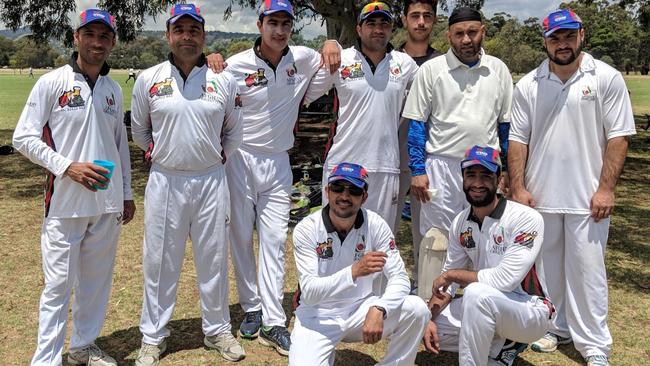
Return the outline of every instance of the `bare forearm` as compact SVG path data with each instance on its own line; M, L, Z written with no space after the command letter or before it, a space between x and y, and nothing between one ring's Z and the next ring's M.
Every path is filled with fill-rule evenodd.
M478 272L460 269L452 269L444 273L450 282L456 283L463 287L469 284L474 282L478 282Z
M607 144L603 165L599 182L599 189L605 189L609 191L613 191L616 185L622 171L629 143L628 137L623 136L621 137L616 137L609 140Z
M528 152L528 146L519 142L513 141L511 140L509 144L508 159L508 167L509 181L511 189L525 189L525 182L524 178Z

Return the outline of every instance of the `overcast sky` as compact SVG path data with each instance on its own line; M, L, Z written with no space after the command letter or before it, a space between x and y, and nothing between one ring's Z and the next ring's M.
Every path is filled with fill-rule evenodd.
M215 0L211 1L197 0L194 3L200 6L202 13L207 21L207 30L214 30L253 33L258 33L256 26L257 15L255 10L234 8L232 18L227 22L223 22L223 13L228 4L228 0ZM485 0L484 13L489 17L498 12L504 11L522 20L532 16L537 17L541 19L554 9L563 1L553 0ZM320 21L316 21L305 25L302 33L305 38L312 38L320 34L325 34L324 28L320 26ZM156 20L149 18L144 29L157 30L164 30L164 23L167 18L166 14L160 14ZM97 0L76 0L78 11L97 5Z

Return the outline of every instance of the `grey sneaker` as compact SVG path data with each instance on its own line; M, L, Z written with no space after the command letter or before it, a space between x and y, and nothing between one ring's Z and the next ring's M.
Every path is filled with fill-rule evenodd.
M557 348L558 345L570 344L573 340L569 337L561 337L549 332L544 336L531 344L531 349L536 352L543 352L545 353L550 352L554 352Z
M233 335L228 331L215 336L204 336L204 343L206 347L217 350L225 360L235 362L244 359L246 355L245 350Z
M148 344L143 342L141 343L141 347L135 362L135 366L157 366L159 363L160 356L165 352L166 348L166 339L161 344L157 345Z
M585 361L587 362L587 366L609 366L608 358L606 356L602 355L594 355L586 357Z
M109 356L103 351L95 344L91 342L91 344L81 349L73 351L68 354L68 362L72 365L104 366L116 366L117 364L113 358Z

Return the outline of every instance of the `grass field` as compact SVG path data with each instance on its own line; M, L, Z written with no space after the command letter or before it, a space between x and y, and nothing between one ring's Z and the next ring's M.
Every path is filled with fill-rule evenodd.
M650 232L650 133L640 129L632 141L624 172L617 190L617 207L613 216L607 253L610 306L609 326L614 337L611 365L641 365L650 357ZM40 255L39 235L42 218L42 194L43 170L18 154L0 157L0 223L0 283L0 365L26 365L35 348L39 297L43 282ZM138 327L142 293L141 250L143 219L143 195L148 171L136 149L132 145L133 185L138 212L133 222L124 227L116 261L113 286L106 323L97 343L118 359L119 364L132 365L141 340ZM162 360L161 365L230 365L216 354L203 349L196 280L191 251L188 245L183 271L178 290L178 300L173 319L169 326L172 331L168 351ZM0 145L10 143L14 127L33 82L26 76L0 75ZM387 343L383 342L376 346L342 344L337 351L336 364L345 366L372 365L382 357ZM570 344L549 356L527 351L521 355L518 365L579 365L583 362ZM650 112L650 77L633 76L626 79L631 93L638 126L645 124L640 115ZM285 365L287 359L253 341L242 341L248 355L239 365ZM291 245L288 245L285 293L285 309L290 317L290 298L297 284ZM435 358L421 348L416 363L420 365L457 365L456 355L447 353ZM403 221L397 236L402 255L409 269L412 265L408 223ZM230 276L230 307L234 328L238 327L242 313L237 301L232 270ZM128 110L131 85L124 86L125 73L114 73L123 88Z

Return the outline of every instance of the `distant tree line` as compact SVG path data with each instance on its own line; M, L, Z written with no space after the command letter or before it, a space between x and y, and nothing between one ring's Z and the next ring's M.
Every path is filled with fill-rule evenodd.
M605 0L580 0L561 4L563 8L570 7L581 16L586 29L585 51L623 71L641 70L650 63L650 5L642 2L612 2ZM512 72L524 73L533 69L547 56L543 47L541 19L534 17L522 20L513 17L505 12L500 12L485 20L487 35L483 45L487 53L500 58L507 64ZM17 68L58 66L67 62L71 49L62 47L53 48L51 44L38 44L27 36L14 41L0 35L0 67L7 66ZM143 69L156 64L166 59L169 49L162 32L145 32L130 43L118 42L109 59L109 64L114 68L130 68ZM229 39L209 36L210 41L206 45L206 53L217 52L227 57L253 46L254 36ZM443 52L448 49L445 33L447 26L447 18L442 14L432 33L431 43L433 47ZM322 35L307 41L299 33L292 36L292 43L320 49L326 37ZM395 32L392 43L398 47L406 38L406 32L401 28Z

